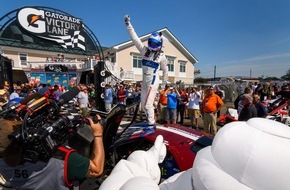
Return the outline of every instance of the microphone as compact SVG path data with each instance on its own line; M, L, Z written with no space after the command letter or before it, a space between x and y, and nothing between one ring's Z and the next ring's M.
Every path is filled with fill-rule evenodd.
M58 102L61 106L62 104L67 103L71 100L77 96L80 91L79 88L75 87L73 88L60 96Z

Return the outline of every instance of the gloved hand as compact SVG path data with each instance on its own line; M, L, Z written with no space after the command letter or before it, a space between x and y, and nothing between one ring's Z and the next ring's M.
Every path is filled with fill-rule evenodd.
M125 15L124 18L125 24L128 26L130 22L130 18L129 15Z

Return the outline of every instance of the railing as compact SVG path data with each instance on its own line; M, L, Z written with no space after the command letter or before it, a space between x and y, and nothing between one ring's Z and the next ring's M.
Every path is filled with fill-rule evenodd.
M77 61L73 61L75 62L27 62L27 66L22 66L22 68L28 68L32 69L30 68L44 69L46 66L55 64L56 65L63 65L67 67L69 69L75 69L79 70L84 68L82 68L83 66L83 62Z
M67 67L69 68L67 69L83 70L81 71L89 70L93 70L95 65L99 62L96 60L89 60L85 62L77 61L72 61L68 62L64 61L52 62L27 62L27 64L26 66L22 66L22 68L39 69L43 69L48 65L52 64L63 65ZM109 61L105 61L106 68L117 78L123 80L133 80L134 78L134 71L120 71L120 68L116 66L115 65L115 64Z
M85 70L93 70L94 66L97 64L97 60L90 60L86 61L82 66L82 69Z
M124 80L133 80L134 78L134 71L120 71L120 68L116 66L115 65L115 64L107 60L105 62L105 68L110 71L113 75L119 79ZM82 65L82 69L85 70L93 70L94 66L99 63L95 60L89 60Z

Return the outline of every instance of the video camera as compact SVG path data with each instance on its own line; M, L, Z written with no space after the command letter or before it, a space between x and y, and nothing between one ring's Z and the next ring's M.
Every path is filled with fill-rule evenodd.
M68 102L74 98L79 92L79 88L74 88L60 96L58 101L44 96L37 96L35 95L26 99L26 105L21 108L18 113L21 117L23 121L21 127L16 131L9 136L10 140L17 141L23 145L23 161L35 162L39 160L44 161L48 161L53 155L56 151L59 146L65 143L66 140L74 133L78 132L78 129L83 127L86 123L83 118L77 119L71 122L67 116L60 114L60 109L62 105ZM90 126L86 127L86 131L88 131L87 129L91 130ZM89 135L93 135L91 131L86 134Z

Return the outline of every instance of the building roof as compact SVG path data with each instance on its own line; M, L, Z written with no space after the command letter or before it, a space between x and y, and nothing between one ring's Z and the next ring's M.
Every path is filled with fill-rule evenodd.
M182 53L183 53L186 58L193 64L197 63L198 61L184 45L170 32L168 28L167 29L166 27L156 31L158 32L162 32L162 35L168 40ZM134 45L132 40L130 40L116 45L111 48L113 48L117 50L121 50L129 47ZM143 43L143 41L147 41L151 33L148 33L142 36L139 36L140 39Z

